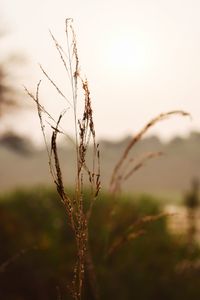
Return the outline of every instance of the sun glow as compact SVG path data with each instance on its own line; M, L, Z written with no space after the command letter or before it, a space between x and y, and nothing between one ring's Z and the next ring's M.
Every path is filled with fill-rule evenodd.
M106 65L112 72L120 72L124 73L126 72L134 74L135 73L139 74L147 72L154 60L152 46L148 41L140 37L123 35L111 38L106 44L106 48L104 52L103 58Z

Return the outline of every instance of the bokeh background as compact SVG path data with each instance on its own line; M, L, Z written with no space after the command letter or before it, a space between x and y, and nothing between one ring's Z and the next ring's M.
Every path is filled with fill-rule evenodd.
M62 110L67 109L61 124L70 137L74 139L73 112L49 83L39 65L41 64L45 71L66 95L70 98L70 83L50 34L49 29L66 50L65 18L73 18L76 35L82 75L88 78L91 95L97 139L100 145L101 161L101 181L102 189L93 211L90 224L90 242L98 283L100 299L163 299L195 300L200 298L199 277L200 267L199 200L200 160L200 55L200 3L196 0L171 0L165 1L151 0L129 1L65 0L50 1L0 0L1 15L0 26L0 237L0 298L10 300L71 299L67 285L72 275L75 258L75 247L67 218L57 194L49 171L48 162L35 104L26 93L24 87L34 94L38 83L41 79L40 103L57 119ZM139 161L150 153L161 152L164 154L149 161L126 181L115 196L109 193L109 185L113 169L120 156L135 134L151 119L161 113L173 110L183 110L190 113L191 117L173 116L151 128L132 150L130 156L133 162ZM67 191L72 194L75 183L75 151L73 143L61 136L58 141L59 155ZM83 299L95 299L89 279L86 275ZM50 143L51 125L46 117L45 130ZM84 198L89 201L87 185Z

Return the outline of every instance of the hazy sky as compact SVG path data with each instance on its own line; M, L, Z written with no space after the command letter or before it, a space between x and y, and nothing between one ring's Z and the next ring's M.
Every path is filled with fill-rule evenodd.
M96 123L96 130L99 137L114 138L119 138L126 134L134 133L151 118L161 112L178 109L182 109L192 113L193 122L176 117L157 126L152 132L167 138L177 134L185 134L193 129L200 129L200 0L194 0L99 0L39 0L0 0L1 16L10 33L5 42L5 49L12 51L17 51L26 56L27 60L21 71L20 87L24 84L32 90L37 82L42 77L37 65L39 61L52 77L61 85L68 84L48 31L50 29L65 48L65 18L73 17L77 35L82 71L86 74L90 84ZM18 125L19 131L30 132L36 139L38 136L38 122L35 110L22 117L17 115L14 120ZM57 113L61 109L51 90L44 88L42 92L42 101ZM71 127L69 123L69 132Z

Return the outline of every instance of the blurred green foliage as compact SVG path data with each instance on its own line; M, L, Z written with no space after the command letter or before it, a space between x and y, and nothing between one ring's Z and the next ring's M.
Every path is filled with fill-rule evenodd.
M200 299L200 280L198 267L180 271L177 266L187 260L198 260L199 252L198 248L193 252L192 257L183 241L169 233L166 226L166 218L161 218L155 221L143 223L139 221L146 215L156 215L160 213L159 201L148 196L125 196L114 199L102 192L95 205L90 224L90 242L97 274L101 299L111 299L164 300L172 299L193 300ZM67 288L71 278L75 261L75 247L65 211L57 195L53 190L38 187L32 190L20 191L0 197L0 299L13 300L52 300L58 299L58 289L64 299L70 299ZM117 239L125 235L142 230L144 234L136 238L125 241L108 256L109 250ZM85 299L92 299L90 293L86 274Z

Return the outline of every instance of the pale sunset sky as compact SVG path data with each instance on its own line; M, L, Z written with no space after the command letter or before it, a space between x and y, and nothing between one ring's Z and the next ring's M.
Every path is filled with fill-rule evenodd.
M25 62L17 72L18 78L15 82L23 92L23 84L33 91L39 79L43 78L38 66L40 62L50 76L60 85L67 89L69 84L67 78L49 34L50 28L64 49L66 44L65 35L65 19L70 17L74 19L74 25L76 32L82 73L86 75L89 82L93 104L97 136L101 138L112 139L118 139L126 135L135 133L151 118L162 112L182 109L192 114L192 120L176 117L161 123L154 128L151 133L158 133L161 137L168 139L175 135L186 135L192 130L200 130L200 0L194 0L72 0L0 0L1 16L1 26L9 32L4 40L2 53L19 53L25 57ZM17 126L17 131L30 135L37 141L41 138L36 111L30 108L26 113L16 113L6 120L4 125L11 129ZM41 101L57 114L62 109L51 88L44 84L41 93ZM71 133L71 126L69 117L67 130Z

